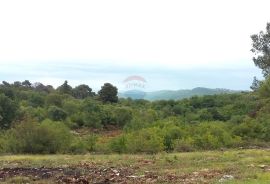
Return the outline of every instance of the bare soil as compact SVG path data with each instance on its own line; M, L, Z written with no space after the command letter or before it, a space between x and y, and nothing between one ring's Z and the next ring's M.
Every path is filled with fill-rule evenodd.
M131 167L126 168L126 167L119 168L111 167L105 167L99 166L89 163L84 163L74 166L70 166L63 168L45 168L47 167L33 168L20 167L14 168L4 168L0 170L0 181L4 181L11 178L20 176L21 177L26 177L30 178L33 182L41 180L49 180L55 183L76 184L87 184L91 183L98 184L111 184L116 183L120 184L135 183L184 183L188 184L197 183L206 183L215 178L219 178L224 174L220 171L216 170L204 170L187 174L179 175L169 174L161 176L157 173L149 171L146 171L140 175L136 174L136 169Z

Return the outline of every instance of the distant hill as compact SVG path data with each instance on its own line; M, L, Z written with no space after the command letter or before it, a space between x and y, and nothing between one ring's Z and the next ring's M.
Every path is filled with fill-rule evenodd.
M241 91L225 89L218 89L220 88L214 89L200 87L195 88L190 90L164 90L149 92L144 92L136 90L132 90L124 92L119 93L118 96L124 98L131 97L129 98L136 99L144 99L152 101L157 100L168 100L172 99L175 100L187 98L194 96L214 95L217 94L228 94L241 92Z

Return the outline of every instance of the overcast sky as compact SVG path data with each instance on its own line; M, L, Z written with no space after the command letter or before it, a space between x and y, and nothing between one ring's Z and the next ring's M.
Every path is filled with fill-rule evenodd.
M270 21L270 0L162 0L121 0L76 1L62 0L17 0L2 0L0 4L0 80L12 81L28 79L32 81L40 81L46 84L60 85L66 79L74 86L81 83L86 83L96 90L105 82L111 82L123 90L122 80L131 75L139 75L147 79L147 91L163 89L181 89L197 87L224 88L248 90L254 76L261 76L259 71L252 62L251 43L250 35L265 29L266 23Z

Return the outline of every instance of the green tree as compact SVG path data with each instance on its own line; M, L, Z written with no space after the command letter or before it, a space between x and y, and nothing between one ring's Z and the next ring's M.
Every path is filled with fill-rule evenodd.
M54 105L52 106L62 107L63 99L63 95L58 94L54 93L52 93L46 96L46 104L47 106Z
M268 98L269 96L270 98L270 77L269 77L264 81L262 82L259 89L258 89L260 96Z
M257 91L260 87L262 83L262 81L258 80L255 76L253 79L252 85L250 87L253 91Z
M57 88L58 91L63 94L72 94L72 88L69 84L68 86L68 81L67 80L63 83L65 84L63 84Z
M4 85L0 85L0 93L2 93L8 97L13 100L15 99L15 90L11 88L12 87L5 85L7 84L2 84Z
M92 89L87 85L83 84L81 85L80 85L76 87L72 90L72 94L75 98L79 99L83 99L85 98L94 96L95 94L96 93L92 92Z
M252 41L253 41L251 50L255 55L255 57L253 57L253 62L254 60L255 65L261 69L265 77L268 76L269 76L270 72L270 23L267 23L266 30L266 32L261 31L259 34L255 34L251 36Z
M9 128L12 122L16 117L17 112L18 108L18 105L12 100L3 94L0 94L0 128Z
M25 87L30 88L32 84L31 84L29 80L26 80L22 82L22 85Z
M45 101L44 95L37 93L32 93L30 96L29 101L30 103L29 104L33 107L42 107L44 105Z
M15 81L13 84L14 87L18 88L22 86L22 83L19 81Z
M86 98L82 104L82 113L78 113L75 117L74 120L76 120L76 123L83 123L85 126L95 128L101 128L101 116L102 118L101 112L101 108L98 102L92 99L88 98L87 99Z
M54 89L51 85L48 85L46 86L39 82L33 84L32 85L35 90L36 91L49 93L55 90Z
M10 84L8 82L4 81L2 81L2 84L6 87L10 87Z
M104 102L109 102L114 103L118 102L118 95L117 97L118 91L117 87L116 87L109 83L105 83L101 88L101 90L97 93L99 94L99 98Z

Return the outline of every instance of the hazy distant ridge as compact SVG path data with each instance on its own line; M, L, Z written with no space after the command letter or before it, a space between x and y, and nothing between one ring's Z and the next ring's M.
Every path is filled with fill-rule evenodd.
M179 99L188 98L194 96L212 95L219 94L229 94L234 93L241 92L241 91L225 89L218 89L220 88L214 89L199 87L198 87L190 90L186 89L182 90L163 90L150 92L146 92L144 98L144 99L149 100L168 100L172 99L175 100ZM130 95L131 93L132 95L132 91L130 91L128 92L129 96L127 96L136 99L136 96ZM123 93L119 93L119 97L126 97L125 92ZM136 94L136 92L134 89L133 93Z

